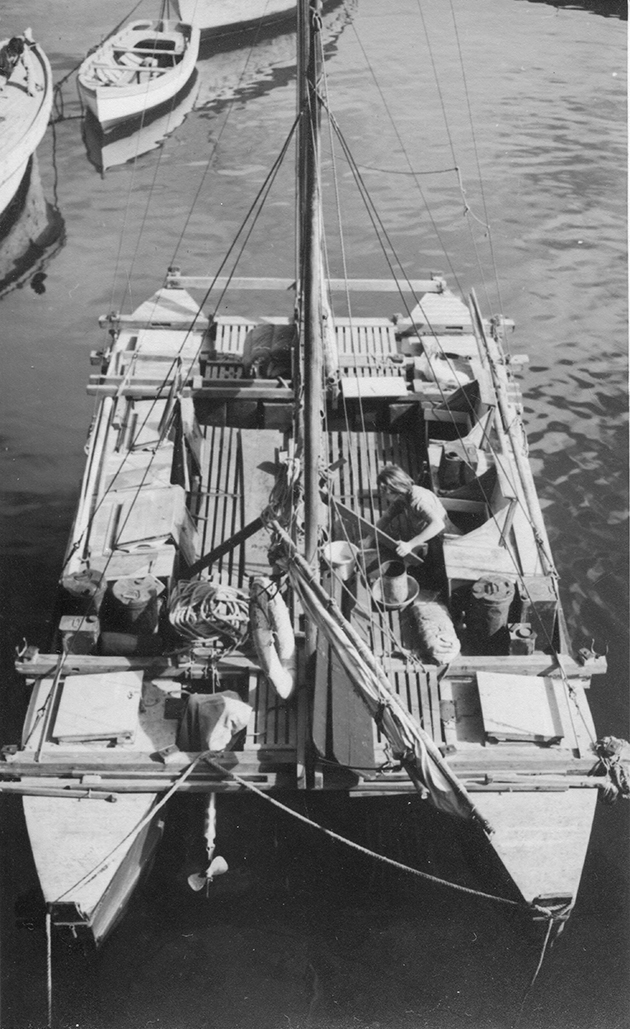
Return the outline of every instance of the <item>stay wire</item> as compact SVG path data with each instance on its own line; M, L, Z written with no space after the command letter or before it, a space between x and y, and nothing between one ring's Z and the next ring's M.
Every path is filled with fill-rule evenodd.
M147 424L156 405L163 400L168 400L169 392L164 396L158 396L154 400L137 430L126 454L92 513L81 535L67 555L64 565L65 569L93 524L96 516L109 494L113 491L118 476L123 472L127 459L133 450L135 440L139 438ZM245 217L237 234L219 270L215 276L215 282L228 260L248 220L260 202L260 207L254 221L258 216L289 146L297 124L297 118L278 156ZM201 306L199 312L195 317L182 342L179 351L165 372L159 392L168 388L170 376L181 359L180 355L194 328L201 311ZM159 447L154 452L140 483L123 525L118 527L121 532L132 513L135 502L139 496L149 473ZM195 354L190 360L187 371L181 375L182 381L186 379L201 349L201 341ZM208 289L201 304L206 302L213 288L214 281ZM253 229L253 224L246 237L245 244ZM226 285L219 300L219 304L228 286ZM146 321L150 324L150 316ZM170 383L171 391L174 383Z
M203 173L174 249L170 263L174 264L177 259L177 255L182 244L195 209L202 192L203 187L213 159L219 146L221 139L230 119L234 109L234 103L248 67L259 40L259 36L263 28L264 17L262 15L257 26L256 32L247 51L247 56L242 68L235 90L235 94L228 106L227 112L204 167Z
M503 314L503 304L493 239L487 205L476 134L468 83L455 11L453 4L453 0L449 0L454 30L462 75L471 134L477 167L479 186L485 218L488 242L497 292L499 311ZM486 296L489 307L490 304L486 288Z
M407 151L387 101L375 73L371 62L366 52L355 26L353 24L353 30L369 71L371 75L397 139L409 167L413 171ZM457 273L444 242L425 195L420 185L416 179L416 186L424 205L426 213L439 243L453 278L461 292L463 292ZM457 164L443 107L444 118L451 148L452 157L455 165Z
M379 217L369 193L347 143L331 111L323 99L321 101L326 108L330 119L355 178L360 193L368 210L376 235L380 239L384 255L394 276L392 262L388 256L377 228L377 224L382 230L383 235L392 251L397 264L402 269L401 261L396 257L395 250ZM497 462L500 463L503 471L516 493L518 505L534 531L533 523L529 514L518 494L518 490L511 478L510 472L495 451L490 442L489 435L485 433L487 443ZM516 562L515 554L508 550L520 583L526 595L530 595ZM443 348L435 331L427 318L427 323L439 348L443 353ZM443 402L447 403L448 398L439 382L436 382L442 396ZM541 619L537 616L546 637L549 645L553 646L553 641L549 638ZM473 416L474 410L470 400L466 395L466 401ZM410 318L411 316L405 298L401 296ZM417 304L422 308L421 301L416 297ZM486 502L490 507L490 498L486 496Z

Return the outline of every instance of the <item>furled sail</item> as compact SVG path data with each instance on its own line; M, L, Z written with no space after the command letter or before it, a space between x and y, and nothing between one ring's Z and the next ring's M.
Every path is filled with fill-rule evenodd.
M326 594L286 533L275 523L272 528L281 535L288 552L286 560L291 583L307 616L324 635L344 668L354 688L365 704L390 744L394 757L399 760L420 792L427 792L432 803L441 811L468 820L478 820L489 833L492 829L475 807L463 785L449 768L432 739L402 705L390 687L384 671L352 627L347 622L332 599Z

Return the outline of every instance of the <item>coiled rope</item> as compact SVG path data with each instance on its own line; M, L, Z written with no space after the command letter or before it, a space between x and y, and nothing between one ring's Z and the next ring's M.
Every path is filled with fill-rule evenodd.
M179 635L192 642L203 640L224 653L240 646L245 642L249 632L249 599L245 591L211 581L180 581L173 592L169 605L169 620Z

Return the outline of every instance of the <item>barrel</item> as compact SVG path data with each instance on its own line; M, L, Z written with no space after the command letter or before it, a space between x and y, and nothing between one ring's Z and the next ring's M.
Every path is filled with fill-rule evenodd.
M510 607L515 595L515 584L506 577L499 575L487 575L476 581L471 590L466 619L468 636L473 640L478 653L483 653L491 641L498 645L498 633L502 641L506 635L506 645L499 648L507 653L509 648L509 633L507 629ZM494 646L489 649L494 652Z
M83 570L67 574L61 578L62 596L62 610L64 614L69 616L80 615L96 615L100 608L107 585L105 577L103 573L94 569L83 569Z
M438 482L441 489L447 491L456 489L464 482L464 463L461 452L457 449L444 446L442 453L438 470Z
M157 628L159 611L158 606L158 597L156 580L151 576L122 578L114 582L111 589L112 611L117 628L122 631L130 631L136 634L152 633Z

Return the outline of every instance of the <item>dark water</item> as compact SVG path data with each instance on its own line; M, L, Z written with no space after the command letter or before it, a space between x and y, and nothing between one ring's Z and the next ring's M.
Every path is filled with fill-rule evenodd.
M502 310L517 323L512 350L530 355L523 379L532 456L575 642L608 649L609 673L593 683L591 701L599 731L628 737L626 135L626 26L619 2L549 3L520 0L423 0L421 12L415 0L358 0L346 25L329 26L327 71L336 115L406 270L413 275L440 268L464 289L474 287L486 311ZM321 845L279 818L263 829L245 804L228 844L241 864L239 892L210 902L185 890L178 861L189 822L184 806L176 813L164 852L129 914L95 963L66 947L54 951L56 1024L87 1029L241 1029L408 1029L497 1029L513 1025L539 953L518 928L485 905L373 870L368 862ZM95 318L113 308L129 309L155 290L173 259L190 272L214 271L288 131L294 110L291 40L278 34L255 44L249 35L240 49L205 55L200 63L198 105L163 145L101 177L87 158L73 79L63 87L63 114L38 151L44 190L65 219L66 240L31 287L28 282L0 300L2 339L0 503L2 554L2 741L16 740L26 698L12 671L12 649L22 636L45 645L49 602L75 503L92 403L85 393L89 351L103 343ZM521 1014L521 1029L617 1029L628 1024L628 804L600 809L579 897L571 923L549 956ZM45 1024L45 943L41 920L14 927L14 900L25 902L36 884L17 801L2 800L2 1026L18 1029ZM48 52L58 82L129 9L124 2L5 0L0 28L5 35L30 24ZM281 172L240 272L292 275L292 179L289 167ZM341 162L337 172L350 276L380 276L384 272L363 211L351 194L349 169ZM411 842L430 859L430 818ZM404 820L415 813L400 804L400 854L404 854ZM370 808L355 814L357 830ZM335 185L328 159L324 178Z

